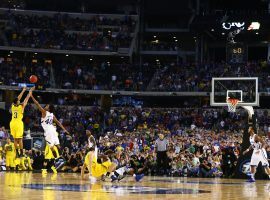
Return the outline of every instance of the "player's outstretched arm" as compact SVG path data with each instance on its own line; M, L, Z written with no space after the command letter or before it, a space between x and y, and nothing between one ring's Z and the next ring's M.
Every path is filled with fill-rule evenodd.
M252 145L250 145L249 148L244 151L243 154L244 155L251 150L252 150L253 146L252 148Z
M42 114L42 115L46 115L46 112L39 103L34 97L32 94L31 97L33 101L38 108L39 110Z
M30 97L31 96L33 91L35 88L36 87L32 87L29 92L25 99L24 100L23 104L21 105L23 105L23 109L24 109L28 102Z
M19 95L18 96L18 100L20 101L23 95L26 90L26 87L23 87L23 89Z
M65 128L58 120L54 115L53 121L63 130L63 131L69 135L70 134Z

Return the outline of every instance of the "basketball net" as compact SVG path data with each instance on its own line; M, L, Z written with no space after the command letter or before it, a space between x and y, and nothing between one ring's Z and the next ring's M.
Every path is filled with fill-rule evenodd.
M228 98L227 101L228 108L228 112L236 112L236 108L239 102L239 100L238 99Z

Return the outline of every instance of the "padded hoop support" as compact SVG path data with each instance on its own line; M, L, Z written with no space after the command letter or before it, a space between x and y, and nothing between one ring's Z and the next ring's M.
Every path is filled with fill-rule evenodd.
M249 118L250 119L252 119L252 117L254 114L254 110L252 106L242 106L242 108L243 108L248 112Z

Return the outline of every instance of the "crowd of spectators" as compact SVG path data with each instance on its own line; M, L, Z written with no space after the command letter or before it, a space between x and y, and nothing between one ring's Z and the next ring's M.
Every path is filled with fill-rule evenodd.
M155 66L152 66L146 63L142 67L124 62L120 64L115 64L108 62L101 62L89 61L85 62L76 60L52 60L39 58L38 56L34 56L34 58L28 57L21 58L10 55L10 57L0 57L0 84L5 85L15 85L19 83L27 83L29 82L28 78L34 73L38 78L38 84L42 85L46 88L53 87L57 88L72 89L106 90L121 90L142 91L146 90L147 87L155 70Z
M109 62L103 62L99 64L95 63L89 64L80 64L68 62L61 62L58 66L56 73L56 79L59 84L61 84L60 88L76 88L81 89L104 90L122 90L141 91L145 90L150 80L154 70L154 67L147 65L141 68L137 65L134 65L123 62L122 64L112 64Z
M87 31L91 32L96 31L103 31L103 27L107 27L112 29L116 32L123 31L129 32L133 32L135 28L136 22L131 16L126 16L118 18L115 18L107 16L100 15L88 16L85 18L81 18L67 14L62 14L58 13L52 16L41 15L24 15L18 14L8 13L4 16L9 20L8 25L9 26L16 29L22 28L35 29L55 29L75 31Z
M235 66L224 63L211 63L199 65L191 63L182 64L178 65L174 63L158 65L145 62L142 66L123 61L118 62L121 64L112 63L104 61L91 61L92 59L85 61L81 61L77 59L64 59L48 60L37 57L32 58L28 56L21 58L12 55L9 57L0 57L0 70L1 74L0 79L1 84L8 85L13 85L20 82L28 82L28 77L33 74L37 75L39 79L39 84L43 84L46 87L52 87L68 89L110 90L145 91L203 91L207 92L211 91L211 83L212 77L259 77L259 91L270 92L270 79L268 66L263 62L251 62L241 65ZM249 84L245 84L238 87L249 87ZM53 81L55 84L51 85Z
M218 177L222 176L229 177L233 175L237 159L241 150L242 137L245 124L245 113L241 111L233 114L221 109L182 109L138 108L111 108L110 113L105 113L98 107L83 108L81 107L56 107L55 114L58 118L73 135L67 136L60 131L59 136L61 143L64 150L60 160L56 163L58 170L67 171L79 172L83 163L83 159L87 150L87 138L85 134L86 129L91 130L98 142L99 151L103 152L110 149L123 155L116 158L112 161L119 163L128 161L132 155L136 155L141 165L145 167L144 173L153 175L160 174L164 174L178 176L185 176ZM168 142L166 165L164 170L159 170L155 149L155 142L159 134L163 134ZM29 129L32 131L42 131L39 121L39 112L31 106L27 106L25 113L25 129ZM270 118L267 110L257 110L260 133L269 144L269 138L267 141L267 134L269 134ZM26 152L26 156L31 157L33 169L39 170L44 156L40 150L31 150ZM270 152L270 148L268 147L268 155Z
M68 50L102 51L117 51L119 47L123 47L127 48L130 46L132 38L132 34L137 21L128 16L119 19L102 16L94 16L89 19L74 18L66 14L65 15L57 14L51 17L47 16L30 15L18 15L7 12L7 14L3 16L8 22L5 29L7 40L10 46L51 49Z
M244 64L230 65L224 62L219 63L207 63L198 65L194 63L187 63L178 65L174 63L166 64L161 67L157 72L153 78L153 82L152 86L149 90L158 91L211 91L211 83L212 77L259 77L259 91L270 91L270 85L269 66L264 62L248 62ZM240 86L245 88L245 85Z
M143 44L143 50L158 51L177 51L179 50L179 46L177 42L173 42L157 41L145 41Z
M8 57L6 58L0 57L0 84L5 85L16 85L19 83L28 83L29 81L29 77L34 74L39 77L39 84L41 84L45 86L45 87L50 86L50 73L51 69L50 67L50 63L42 62L42 64L40 60L33 58L32 60L31 58L25 59L13 57Z

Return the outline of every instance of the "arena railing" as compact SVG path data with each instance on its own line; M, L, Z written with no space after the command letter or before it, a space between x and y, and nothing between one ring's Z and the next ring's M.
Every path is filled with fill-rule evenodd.
M76 94L83 94L104 95L109 95L128 96L203 96L210 96L210 92L191 92L193 91L184 92L164 91L165 92L149 91L132 91L112 90L92 90L72 89L67 89L51 88L47 88L43 90L38 90L39 92L48 93L61 93L65 94L66 93L71 94L69 93ZM13 91L21 90L21 88L17 86L14 86L0 85L0 90L15 90ZM261 96L270 96L270 93L266 92L259 92L260 97Z
M24 52L28 52L47 53L52 53L61 54L80 55L91 55L110 56L114 56L119 55L124 56L128 56L128 51L124 54L121 50L121 52L99 51L94 51L88 50L90 51L84 50L86 51L72 50L67 50L49 49L33 48L29 48L10 46L0 46L0 50L17 51ZM120 47L119 49L121 49Z
M91 90L71 89L63 89L51 88L47 88L44 90L38 90L39 92L50 93L66 93L71 94L69 93L78 94L84 94L103 95L110 95L129 96L209 96L209 92L157 92L143 91L145 92L139 91L124 91L118 90L120 91L114 90ZM10 86L0 85L0 90L20 90L22 89L17 86Z
M15 9L1 8L0 9L0 14L3 13L10 12L10 13L26 15L49 16L53 17L55 14L68 15L68 16L73 18L88 19L92 17L98 16L102 16L113 19L121 19L126 16L128 16L135 20L138 20L138 15L131 15L119 14L115 14L89 13L79 13L67 12L49 11L30 10Z

